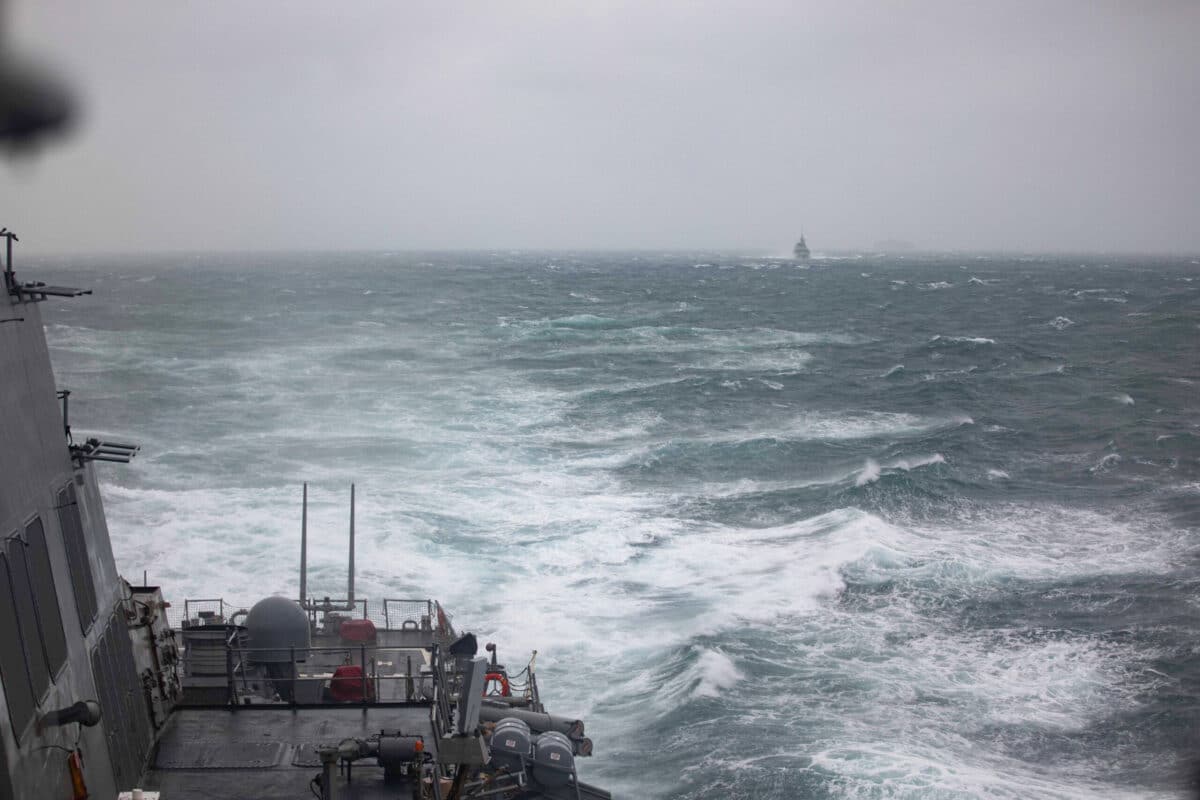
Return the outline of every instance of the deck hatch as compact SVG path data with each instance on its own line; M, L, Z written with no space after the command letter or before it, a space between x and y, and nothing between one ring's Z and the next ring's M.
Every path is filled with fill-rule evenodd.
M144 693L137 675L128 634L121 613L114 612L92 654L93 671L102 709L102 718L108 743L110 756L119 785L133 786L140 774L150 745L149 722Z
M6 552L11 588L11 595L16 608L24 652L28 666L35 698L41 701L50 685L50 675L45 652L41 642L40 629L23 541L18 538L10 538L7 543Z
M59 491L57 496L58 514L67 554L72 587L82 628L85 633L89 630L97 614L97 605L96 594L86 539L84 535L75 490L73 484L68 484L65 488Z
M35 703L32 685L24 656L19 624L12 600L12 588L6 557L0 552L0 670L2 674L10 721L18 742L34 714Z
M26 555L33 586L42 639L52 678L57 676L67 659L67 646L63 625L43 523L38 516L26 528Z

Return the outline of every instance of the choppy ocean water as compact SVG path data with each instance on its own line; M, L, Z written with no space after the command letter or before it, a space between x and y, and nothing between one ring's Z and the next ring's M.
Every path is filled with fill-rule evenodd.
M374 598L435 595L515 666L536 647L541 685L552 709L585 717L598 754L583 764L584 778L631 798L1175 797L1200 740L1200 264L1191 259L937 257L816 259L807 270L785 261L712 254L368 254L27 258L24 276L93 287L94 297L44 305L59 387L72 389L72 427L140 442L144 450L130 467L100 467L117 560L130 577L147 571L173 598L222 596L238 604L297 587L300 482L310 481L313 591L341 594L349 482L358 483L359 589Z

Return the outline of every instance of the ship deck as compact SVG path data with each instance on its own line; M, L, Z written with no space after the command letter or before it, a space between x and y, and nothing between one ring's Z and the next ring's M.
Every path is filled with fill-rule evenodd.
M383 730L400 730L407 735L423 735L428 754L436 756L436 740L430 720L430 704L423 703L396 705L345 706L248 706L233 710L228 707L177 708L168 720L141 788L157 791L170 800L211 800L215 798L255 798L259 800L292 800L311 796L310 783L322 770L314 747L336 743L347 738L366 738ZM348 783L344 773L338 777L337 797L357 800L406 797L415 785L406 778L384 784L383 771L371 758L354 762Z

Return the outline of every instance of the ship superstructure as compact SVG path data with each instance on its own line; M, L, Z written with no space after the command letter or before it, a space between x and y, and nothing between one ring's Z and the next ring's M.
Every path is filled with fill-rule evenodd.
M793 251L794 258L799 261L806 262L810 259L810 251L805 239L805 236L802 234L799 241L795 245Z
M448 612L434 599L359 598L354 587L354 490L351 486L348 582L344 598L311 597L307 585L307 485L300 494L300 580L295 597L273 596L241 609L218 599L168 599L161 587L132 584L119 577L92 461L129 462L139 447L73 433L69 414L71 391L55 386L39 305L51 297L80 297L89 291L18 280L11 258L15 234L2 229L6 258L0 308L0 573L0 798L126 798L138 789L146 800L197 800L201 798L417 798L431 800L481 798L602 800L611 794L581 781L576 766L593 751L580 719L547 713L537 688L536 651L520 669L507 668L490 642L481 654L474 635L457 631Z

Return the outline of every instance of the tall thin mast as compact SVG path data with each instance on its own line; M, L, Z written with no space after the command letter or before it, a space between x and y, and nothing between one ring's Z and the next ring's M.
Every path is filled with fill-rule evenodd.
M306 607L308 602L307 589L307 483L305 482L303 486L302 515L301 544L300 569L300 602L302 607Z
M348 584L347 595L348 604L353 608L354 600L355 560L355 485L351 484L349 554Z

